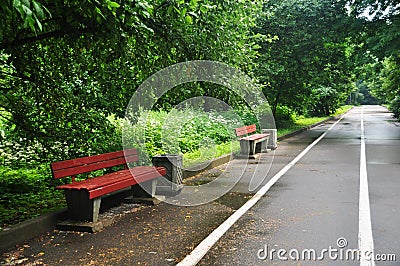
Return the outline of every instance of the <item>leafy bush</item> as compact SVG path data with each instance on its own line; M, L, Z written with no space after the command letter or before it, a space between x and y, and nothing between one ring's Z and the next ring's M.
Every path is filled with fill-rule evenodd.
M400 119L400 96L396 96L394 100L391 102L390 107L391 108L389 108L391 112L393 112L395 118Z
M0 180L0 185L2 192L7 193L22 193L37 192L47 187L49 183L48 175L41 169L12 169L8 167L0 167L0 176L2 177Z
M334 113L340 106L344 101L343 97L345 96L336 89L328 86L320 86L312 90L311 99L312 105L312 109L308 112L313 116L328 116Z
M0 138L0 160L2 165L11 167L16 168L23 167L27 165L36 165L40 163L41 159L36 150L41 149L41 145L38 142L30 143L30 145L22 144L23 140L16 142L11 141L4 136Z
M50 170L48 165L42 165L38 167L30 169L13 169L9 167L0 166L0 189L2 192L0 195L0 226L16 223L27 219L35 217L52 210L60 208L65 206L65 201L62 191L57 191L50 175L51 175Z
M108 128L106 131L96 130L88 128L86 132L83 134L81 139L70 139L66 138L63 142L51 140L47 143L43 144L37 140L20 137L14 131L13 126L0 118L0 164L15 169L37 166L46 163L74 158L108 152L122 149L121 140L121 133L117 131L107 118L103 118L103 123ZM4 110L1 115L5 115Z
M183 111L177 110L173 110L170 112L159 111L143 112L135 125L130 125L125 119L119 119L112 121L121 133L124 130L127 143L152 156L163 153L182 153L193 152L199 149L203 142L211 141L215 144L219 144L227 142L235 138L234 132L234 128L241 125L237 115L230 112L221 113L213 112L204 112L193 110L187 110ZM253 118L250 114L242 112L246 119ZM145 151L142 147L141 143L145 143ZM241 123L249 123L245 121Z
M294 111L289 108L289 107L278 105L274 116L277 129L278 128L282 128L295 123L295 119L296 117Z
M55 190L55 186L61 182L52 178L49 164L41 161L56 161L62 159L68 159L89 153L101 153L101 148L95 147L107 139L111 142L104 145L104 152L117 150L109 147L121 146L121 138L123 130L127 130L127 137L131 145L139 150L139 153L146 153L150 156L166 153L185 153L186 165L205 161L239 148L234 131L234 127L256 123L256 119L253 113L247 110L220 112L206 112L194 110L174 110L170 112L160 111L143 112L136 124L130 126L126 120L112 115L107 117L107 122L115 128L114 132L106 136L100 141L92 140L87 146L77 151L73 151L74 147L64 143L56 143L53 149L58 149L60 156L50 155L45 159L39 156L47 152L46 148L37 142L21 145L25 141L14 142L7 137L10 132L4 132L0 137L0 159L2 163L0 167L0 188L1 192L0 197L0 226L16 223L39 215L54 209L66 206L62 191ZM150 162L143 161L138 164L146 164ZM146 157L139 154L139 158Z

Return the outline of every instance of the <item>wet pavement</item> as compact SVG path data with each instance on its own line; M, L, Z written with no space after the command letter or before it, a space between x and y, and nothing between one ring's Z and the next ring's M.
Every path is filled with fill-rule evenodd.
M226 233L197 265L361 265L357 258L353 259L351 252L358 249L359 219L360 159L360 119L361 107L355 108L275 184L262 200L241 218L236 225ZM375 265L400 265L400 232L397 228L400 223L400 127L384 107L369 106L364 108L364 120L366 143L366 152L373 237L377 259ZM326 124L302 135L304 140L318 135L330 125ZM289 139L288 143L300 143L300 139ZM281 249L283 253L279 258L277 251ZM316 251L316 256L309 255L311 251ZM332 254L328 253L329 249L333 250Z
M163 203L156 206L122 205L115 214L120 216L112 225L94 234L87 233L54 231L25 243L3 254L1 264L14 265L175 265L187 255L208 235L252 196L255 192L249 189L249 183L263 185L311 143L330 127L334 121L330 121L310 130L280 142L276 151L263 154L257 161L237 159L227 164L185 181L189 185L212 184L212 196L223 187L233 186L230 182L236 179L233 189L215 201L197 206L179 206ZM336 247L337 238L345 237L349 248L357 248L360 134L360 108L355 108L315 147L272 187L270 191L223 236L198 265L355 265L360 263L352 261L329 260L319 261L283 261L259 260L258 251L266 246L273 248L297 249L314 248L318 250L331 246ZM399 261L400 233L396 228L400 223L400 181L399 177L400 153L400 129L384 107L365 107L365 119L372 222L376 251L396 253ZM186 194L184 190L183 197L204 197L204 195ZM392 262L384 265L400 265Z

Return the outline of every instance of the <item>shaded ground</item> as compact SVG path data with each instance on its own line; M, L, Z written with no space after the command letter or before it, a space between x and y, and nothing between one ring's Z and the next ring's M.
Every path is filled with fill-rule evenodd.
M127 214L111 226L100 232L92 234L57 231L52 232L47 235L28 242L14 251L4 254L2 264L10 264L27 263L53 265L173 265L193 249L195 245L232 213L233 209L218 203L214 203L196 207L178 207L165 204L161 204L155 207L134 207L136 211Z
M119 216L114 224L97 233L66 232L56 230L26 243L9 252L2 254L1 265L173 265L185 257L205 237L251 197L251 194L232 192L227 194L210 204L193 207L181 207L162 203L156 206L141 206L133 204L124 204L105 212L101 216ZM224 167L223 166L210 170L205 174L186 180L188 185L198 185L216 178Z

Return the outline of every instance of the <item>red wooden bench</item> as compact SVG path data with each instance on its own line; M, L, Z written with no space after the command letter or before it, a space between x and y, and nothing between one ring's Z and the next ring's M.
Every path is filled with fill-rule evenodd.
M108 153L52 163L51 166L53 177L57 179L67 177L72 177L72 183L59 186L56 188L64 190L70 217L73 220L97 222L102 196L119 190L137 185L141 182L141 186L146 186L145 192L151 191L149 196L154 196L157 179L166 174L166 169L162 167L143 166L139 166L128 169L128 164L139 160L136 148L127 150ZM100 176L79 181L75 180L77 175L88 173L94 171L123 165L124 169ZM150 186L150 190L146 187Z
M256 132L256 126L257 125L253 124L251 125L238 128L235 129L236 133L236 136L241 137L240 140L239 138L240 142L241 155L255 155L257 151L258 152L263 152L267 150L267 146L270 134L252 134L250 133ZM242 137L244 135L248 135L244 137Z

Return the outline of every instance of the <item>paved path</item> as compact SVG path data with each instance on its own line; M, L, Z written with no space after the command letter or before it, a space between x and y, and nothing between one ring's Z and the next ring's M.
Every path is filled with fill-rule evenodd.
M260 201L248 212L211 249L198 265L375 265L367 258L354 260L352 254L358 255L358 249L364 252L375 251L376 265L400 265L400 192L400 129L385 108L373 106L355 108L339 123L274 185ZM366 149L366 171L360 170L361 144L364 140ZM316 136L329 128L327 124L302 135L309 137ZM394 260L396 256L397 261L380 262L377 260ZM364 198L359 195L369 188Z
M324 254L324 259L319 261L307 260L292 260L289 256L295 257L295 250L311 252L313 248L320 257L323 249L354 250L359 249L359 238L366 251L372 242L376 255L395 254L398 262L375 263L378 265L400 265L400 231L397 227L400 223L400 129L384 107L368 106L355 108L339 122L271 187L250 210L244 213L211 248L200 261L198 265L360 265L360 261L348 261L330 258L327 250ZM111 226L96 234L51 232L3 255L3 263L22 262L26 264L69 265L174 265L180 262L229 217L236 212L254 195L254 191L249 191L249 182L254 176L263 182L260 187L268 183L297 156L336 123L332 121L279 143L279 147L275 153L263 154L259 161L247 163L242 178L231 191L218 200L201 206L185 207L162 204L155 207L131 207L125 215ZM236 176L243 171L243 160L234 160L222 171L216 169L201 178L207 181L223 171L225 176ZM366 176L360 168L361 144L364 140L366 149ZM287 261L279 260L276 251L272 260L267 250L287 250L281 257L288 257ZM360 193L368 187L367 197L370 204L365 204L365 198L360 202ZM228 179L221 179L215 186L225 186ZM367 186L359 180L369 181ZM361 126L362 119L364 127L364 136ZM344 248L338 247L337 239Z

